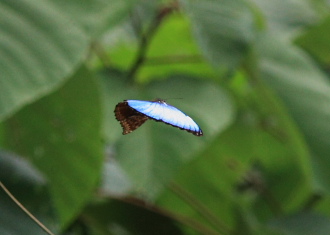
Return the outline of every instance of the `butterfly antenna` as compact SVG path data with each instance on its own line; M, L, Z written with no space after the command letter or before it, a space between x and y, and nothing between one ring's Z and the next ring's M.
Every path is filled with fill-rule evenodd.
M167 100L178 99L184 99L182 97L178 98L180 97L175 97L173 98L166 98L163 100Z

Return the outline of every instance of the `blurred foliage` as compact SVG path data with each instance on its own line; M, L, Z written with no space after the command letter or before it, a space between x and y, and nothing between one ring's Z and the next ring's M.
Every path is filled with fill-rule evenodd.
M127 235L131 234L238 235L324 235L330 234L330 56L329 39L330 5L328 1L216 0L87 0L81 1L1 0L0 6L0 184L6 186L22 205L55 234L72 235ZM116 104L126 99L152 100L156 98L163 98L192 117L203 128L204 136L198 137L163 124L149 121L133 133L124 136L113 112ZM0 192L0 235L47 234L20 209L1 187Z

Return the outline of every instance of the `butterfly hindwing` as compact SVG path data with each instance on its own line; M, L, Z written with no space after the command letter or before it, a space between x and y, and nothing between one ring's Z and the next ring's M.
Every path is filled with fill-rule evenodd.
M124 101L117 104L115 110L115 114L116 118L120 123L123 129L123 133L124 135L130 133L139 127L146 121L148 120L148 117L128 106L127 102Z

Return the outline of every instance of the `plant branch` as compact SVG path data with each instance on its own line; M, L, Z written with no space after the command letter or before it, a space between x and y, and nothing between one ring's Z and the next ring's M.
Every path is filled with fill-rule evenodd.
M4 191L17 206L21 208L20 209L24 211L28 216L29 217L42 229L48 234L51 235L55 235L44 225L35 217L17 200L3 184L0 180L0 186Z
M94 53L98 58L105 68L110 68L111 62L108 55L106 53L103 47L99 42L95 41L91 43L90 50L94 52Z
M313 209L313 207L321 201L324 197L322 194L318 193L313 193L308 199L305 204L303 208L303 210L307 211Z
M130 68L128 72L127 77L129 80L133 79L138 71L145 61L146 59L146 54L148 50L151 41L154 35L164 18L166 16L173 11L178 7L177 4L173 4L169 6L161 9L160 9L154 18L144 34L143 33L140 39L137 55Z
M192 63L200 63L204 61L202 56L200 55L173 55L169 56L153 57L149 57L149 58L145 60L145 65L148 66L153 65L151 66L159 65L163 65L183 63L183 64Z

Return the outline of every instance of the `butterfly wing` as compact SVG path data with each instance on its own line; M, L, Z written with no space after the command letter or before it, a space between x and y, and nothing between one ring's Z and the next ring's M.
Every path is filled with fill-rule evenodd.
M124 101L117 104L114 112L115 112L116 119L119 121L123 129L123 133L124 135L130 133L139 127L146 121L148 120L148 117L128 106L127 102Z
M163 122L165 123L189 132L195 135L199 136L203 135L202 131L198 125L188 116L178 109L172 106L161 100L157 101L150 101L130 100L125 101L130 107L154 120Z

